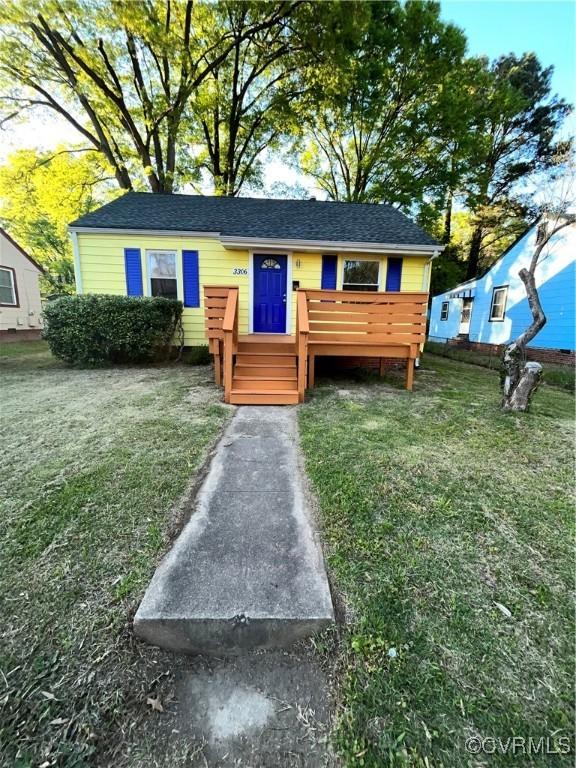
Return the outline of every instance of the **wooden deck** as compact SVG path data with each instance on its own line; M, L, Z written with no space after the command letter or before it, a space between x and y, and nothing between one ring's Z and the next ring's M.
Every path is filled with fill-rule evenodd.
M216 383L224 385L224 401L236 404L292 404L304 401L305 389L314 386L316 357L324 356L377 358L383 361L390 358L406 360L406 388L412 390L415 360L425 339L427 293L326 291L322 290L299 290L297 296L297 327L295 335L263 334L238 335L238 287L205 286L205 322L210 351L213 355Z

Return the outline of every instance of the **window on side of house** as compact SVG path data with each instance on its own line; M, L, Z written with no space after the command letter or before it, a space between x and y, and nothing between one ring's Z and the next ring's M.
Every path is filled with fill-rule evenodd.
M0 267L0 305L13 306L17 306L18 304L15 276L14 271L10 268Z
M170 251L147 251L148 267L149 291L151 296L178 299L177 282L176 259L176 252Z
M493 289L489 320L492 321L504 321L505 315L508 286L498 287Z
M441 308L440 321L444 321L448 319L449 311L449 301L444 301L446 302L442 302Z
M351 260L345 260L343 274L343 290L354 291L378 291L379 285L380 261Z

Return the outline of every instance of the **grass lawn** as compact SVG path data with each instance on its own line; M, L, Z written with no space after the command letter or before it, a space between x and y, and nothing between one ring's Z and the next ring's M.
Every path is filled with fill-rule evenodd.
M335 741L345 766L480 766L573 765L574 754L531 755L503 753L508 737L539 738L569 736L573 741L574 617L573 395L544 385L536 394L530 415L500 413L497 372L427 354L412 395L381 382L321 382L300 411L301 436L308 470L320 503L320 516L330 573L345 622L318 647L336 655L339 685ZM502 738L503 750L477 756L466 751L466 739L473 736Z
M167 670L160 653L133 641L129 621L176 523L170 513L219 434L229 415L206 367L166 366L85 371L68 368L53 359L42 342L3 345L0 356L1 436L0 617L0 766L128 766L131 738L147 709L146 700Z
M496 354L486 354L464 349L447 344L435 342L427 342L426 351L436 355L489 368L495 370L501 370L501 356ZM576 379L574 367L570 365L559 365L545 362L543 366L543 379L546 384L562 388L574 393L576 386Z

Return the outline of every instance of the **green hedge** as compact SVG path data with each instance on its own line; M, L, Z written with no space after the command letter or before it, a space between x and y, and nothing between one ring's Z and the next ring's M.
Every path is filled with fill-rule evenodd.
M134 363L154 361L167 358L182 315L182 302L170 299L101 295L63 296L47 304L44 310L45 327L43 334L55 356L77 366L100 366L113 363Z

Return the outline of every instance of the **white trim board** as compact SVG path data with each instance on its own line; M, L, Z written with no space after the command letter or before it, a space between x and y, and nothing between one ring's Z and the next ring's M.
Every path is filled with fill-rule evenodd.
M70 232L72 243L74 269L76 293L79 294L83 294L83 287L81 269L81 264L79 250L77 233L71 230Z
M223 245L230 248L244 249L248 248L253 251L266 251L270 249L280 249L294 251L302 250L321 253L334 251L347 252L384 253L388 251L415 255L436 256L446 247L441 245L378 243L373 243L346 241L316 241L292 239L268 239L221 236L220 240Z

